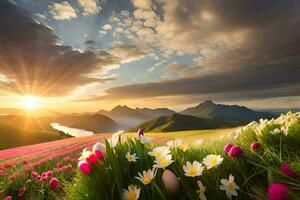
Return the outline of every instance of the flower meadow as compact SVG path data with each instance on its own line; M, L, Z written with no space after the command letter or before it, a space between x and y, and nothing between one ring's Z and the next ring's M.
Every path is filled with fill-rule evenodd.
M127 138L121 131L111 135L105 135L106 141L98 135L80 138L75 138L54 142L8 150L0 152L1 163L0 172L0 199L60 199L73 200L88 199L92 200L105 199L127 199L131 200L142 199L201 199L233 199L286 200L300 199L300 113L294 113L290 112L275 119L252 122L227 137L209 140L197 145L186 144L179 138L168 141L160 138L150 138L140 129L135 138Z
M67 184L65 188L66 195L65 199L71 200L80 199L126 199L130 200L143 199L258 199L282 200L300 199L300 146L300 113L294 113L290 112L275 119L252 122L226 138L207 141L197 146L189 146L178 139L172 140L163 145L158 145L145 135L142 130L139 130L136 138L124 139L121 133L117 133L104 143L96 143L90 150L85 149L80 157L77 173L73 181Z

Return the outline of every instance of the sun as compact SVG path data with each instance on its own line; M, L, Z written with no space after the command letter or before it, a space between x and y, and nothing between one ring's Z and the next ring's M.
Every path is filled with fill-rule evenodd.
M39 98L34 96L24 96L23 99L24 97L23 101L23 105L24 109L29 110L34 110L38 108L39 108L40 104Z

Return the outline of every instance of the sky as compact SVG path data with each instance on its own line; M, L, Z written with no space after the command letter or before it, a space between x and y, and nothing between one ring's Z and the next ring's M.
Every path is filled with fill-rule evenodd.
M25 96L37 96L42 106L61 112L72 112L95 111L102 109L110 109L119 104L135 107L165 107L180 110L208 99L221 103L242 105L257 109L268 108L296 108L300 106L300 2L296 0L243 0L220 1L216 0L71 0L67 1L59 0L1 0L0 5L0 108L21 108Z

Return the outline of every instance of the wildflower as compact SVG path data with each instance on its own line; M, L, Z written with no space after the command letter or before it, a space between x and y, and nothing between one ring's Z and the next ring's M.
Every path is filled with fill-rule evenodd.
M206 187L204 186L200 180L198 181L197 182L199 189L198 191L197 189L197 193L199 193L199 199L202 200L206 200L207 199L205 195Z
M220 190L225 190L226 192L226 196L227 194L228 199L232 199L232 196L238 196L238 194L236 190L239 190L239 186L234 182L234 176L232 176L231 173L228 180L226 179L222 179L221 181L222 185L220 185Z
M159 147L154 148L151 152L148 153L149 155L154 157L156 158L160 158L158 157L164 156L170 153L170 151L169 147L161 146Z
M141 181L144 185L148 185L155 177L156 175L157 169L153 168L152 170L150 169L147 171L144 170L142 173L138 172L138 175L140 176L136 177L135 178Z
M253 151L258 149L260 146L259 142L253 142L251 145L251 150L253 150Z
M80 161L78 164L79 169L85 174L89 174L91 172L91 168L89 164L85 161Z
M150 143L151 142L151 138L149 137L143 136L145 135L140 135L139 139L142 144Z
M172 155L164 155L160 157L156 159L155 160L154 162L156 163L152 166L155 168L165 168L171 164L172 162L173 164Z
M224 151L226 151L228 153L233 146L232 144L228 144L224 147Z
M26 190L26 189L27 188L23 187L19 189L18 192L18 196L21 197L23 196Z
M126 156L125 157L127 158L128 162L136 162L138 158L136 155L136 153L132 154L129 153L131 152L127 152Z
M92 153L93 154L88 155L90 156L86 158L86 161L91 164L95 165L97 163L97 159L96 155Z
M288 176L293 177L297 177L298 175L295 170L290 167L286 164L281 164L280 169L281 172Z
M288 187L284 184L280 183L273 183L273 184L269 186L268 191L268 195L270 200L288 200L290 199L289 195L289 191L290 191Z
M279 128L275 128L275 129L270 131L271 134L276 135L282 132L281 131Z
M188 160L186 164L187 165L183 165L183 169L185 173L185 176L192 177L194 177L202 175L202 174L204 167L202 167L202 164L196 161L195 161L191 164Z
M243 155L243 151L241 147L237 146L233 146L230 150L229 152L229 156L232 157L239 157Z
M138 186L133 185L129 185L128 188L128 190L126 189L123 190L123 199L126 200L135 200L139 199L140 192L140 188L136 187Z
M108 142L111 148L115 148L116 146L119 142L119 141L121 134L125 131L119 131L115 133L111 136L112 137L108 139Z
M138 129L137 133L138 135L138 137L143 136L144 136L144 132L143 129Z
M12 196L7 196L2 200L12 200Z
M220 155L216 155L210 154L212 155L208 155L203 159L203 163L206 165L207 169L208 169L219 166L222 163L223 159Z
M101 160L105 157L104 156L106 149L105 145L99 142L97 142L93 147L93 152L99 160Z
M53 178L50 180L49 187L51 190L54 190L58 187L59 181L57 178Z

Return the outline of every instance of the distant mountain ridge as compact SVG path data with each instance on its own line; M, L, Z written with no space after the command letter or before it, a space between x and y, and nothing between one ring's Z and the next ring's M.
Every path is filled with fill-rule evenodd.
M191 130L212 129L224 127L229 127L233 125L228 123L227 123L216 120L210 119L201 118L189 115L176 114L172 114L174 115L161 116L148 121L143 123L132 129L129 131L136 131L140 128L141 128L145 131L150 132L167 132L178 131Z
M129 107L125 105L124 106L118 105L111 110L109 111L103 110L99 110L96 114L101 114L109 117L115 121L122 126L122 128L126 129L131 128L139 124L158 116L164 115L168 114L167 115L176 113L176 112L166 108L151 109L149 108L136 108L134 109Z
M188 108L181 112L181 114L190 115L203 118L211 119L215 119L227 121L234 121L241 122L243 123L248 122L262 118L271 118L276 117L276 115L269 113L265 112L261 112L255 111L243 106L234 105L230 105L216 104L210 100L208 100L194 107L192 107Z

